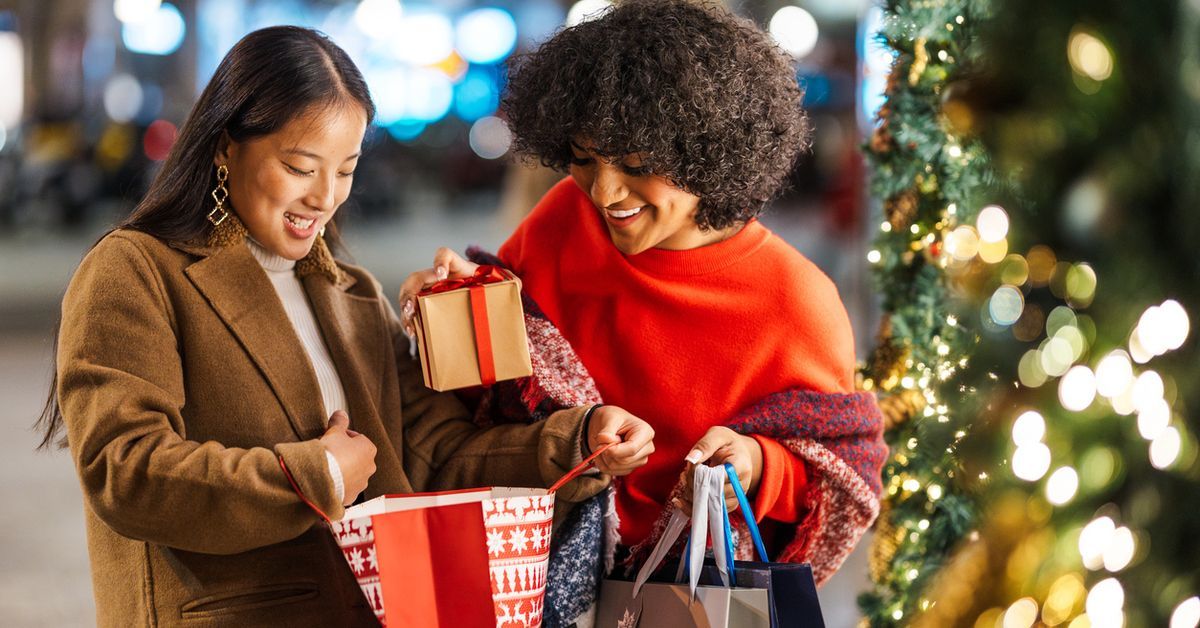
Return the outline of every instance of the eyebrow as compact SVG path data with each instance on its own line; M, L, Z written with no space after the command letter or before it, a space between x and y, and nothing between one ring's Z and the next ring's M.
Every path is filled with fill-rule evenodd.
M307 157L319 161L323 161L322 157L311 152L301 149L288 149L283 152L289 154ZM343 162L355 159L361 156L361 150L346 158Z

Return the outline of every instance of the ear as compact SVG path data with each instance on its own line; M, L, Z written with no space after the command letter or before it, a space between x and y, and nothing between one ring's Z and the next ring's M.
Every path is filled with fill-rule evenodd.
M217 149L214 155L214 166L218 166L227 165L232 151L236 150L236 145L226 131L222 131L221 136L218 141Z

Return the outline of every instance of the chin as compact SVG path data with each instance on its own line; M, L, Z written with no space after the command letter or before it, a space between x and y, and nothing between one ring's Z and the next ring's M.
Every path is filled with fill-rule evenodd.
M610 239L616 248L624 255L631 256L641 253L651 247L638 241L626 237L622 237L609 231Z

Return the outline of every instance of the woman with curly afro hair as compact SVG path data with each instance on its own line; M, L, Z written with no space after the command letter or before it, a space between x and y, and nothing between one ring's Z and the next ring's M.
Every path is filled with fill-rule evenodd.
M672 507L687 507L692 465L732 463L755 508L774 560L810 562L820 583L834 572L878 513L879 472L886 453L878 409L872 396L854 391L855 352L849 319L832 282L813 264L756 220L781 189L808 141L808 126L791 60L757 26L716 6L676 0L632 0L559 33L513 64L503 105L519 154L570 174L543 197L494 257L473 250L471 259L510 267L523 281L535 376L492 387L479 410L485 421L537 420L551 407L583 400L619 404L655 427L654 452L648 463L615 485L614 514L603 497L584 502L557 532L546 603L548 625L578 616L591 604L599 560L621 545L634 560L655 542ZM441 277L471 275L477 266L444 248L435 255L434 268L411 275L400 295L408 313L414 293ZM616 437L602 434L583 446L592 450ZM742 533L738 556L749 557L748 534Z

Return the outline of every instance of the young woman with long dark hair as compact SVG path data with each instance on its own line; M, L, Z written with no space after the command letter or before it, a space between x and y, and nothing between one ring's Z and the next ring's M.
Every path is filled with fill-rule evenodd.
M547 486L579 460L581 441L619 442L600 459L601 471L621 475L644 463L653 446L648 425L619 408L573 408L558 411L536 425L480 428L453 396L427 391L393 309L370 274L331 255L338 229L332 219L346 198L374 108L362 77L345 52L316 31L277 26L249 34L228 53L194 107L160 173L130 217L97 243L82 262L64 297L56 360L56 382L41 422L46 446L65 432L82 484L99 625L154 625L325 626L370 624L374 616L330 536L284 474L284 464L304 496L333 519L360 496L479 485ZM593 477L577 481L557 496L566 502L596 493L604 481Z

